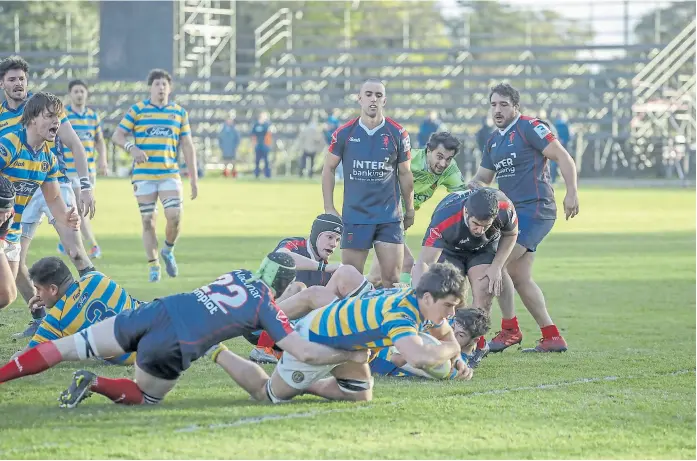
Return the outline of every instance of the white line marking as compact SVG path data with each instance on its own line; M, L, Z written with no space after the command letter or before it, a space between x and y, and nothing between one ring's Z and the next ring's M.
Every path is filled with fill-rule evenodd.
M445 398L456 399L488 395L496 395L514 392L555 389L564 387L599 382L673 376L695 373L695 369L686 369L667 373L619 377L621 376L610 376L594 378L584 378L572 381L511 388L497 389L486 391L474 392L458 395L426 397L426 400L437 398L441 399ZM311 411L299 413L279 414L242 418L232 422L207 425L194 425L177 429L173 432L194 432L202 430L211 430L263 423L269 421L292 419L309 418L321 415L335 413L343 413L372 409L375 405L369 404L347 408ZM393 406L408 402L407 400L399 400L380 406Z

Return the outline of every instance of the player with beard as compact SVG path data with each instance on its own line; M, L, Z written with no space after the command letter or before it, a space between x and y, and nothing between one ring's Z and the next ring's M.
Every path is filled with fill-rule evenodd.
M362 274L369 251L373 246L380 264L383 286L391 287L398 282L404 257L404 230L414 223L414 183L410 168L411 148L408 132L396 122L383 114L386 98L385 84L376 79L368 79L362 85L357 99L362 110L360 116L339 127L334 133L326 156L322 174L322 187L325 213L341 216L334 206L335 171L341 161L344 174L344 190L343 213L344 231L341 242L343 263L353 266ZM400 203L404 204L404 215Z
M313 221L309 238L293 237L281 240L274 251L289 253L296 263L296 278L277 300L291 320L299 319L312 310L327 304L337 298L351 297L365 291L372 290L373 286L353 267L335 263L329 263L329 259L340 242L343 226L341 218L330 214L321 214ZM276 363L282 352L267 332L256 332L245 336L249 341L257 346L250 353L250 360L260 363Z
M502 272L506 261L514 247L518 230L516 211L509 199L502 192L489 188L482 188L475 191L469 190L448 195L435 209L424 238L419 258L413 269L413 283L416 285L428 267L440 261L452 262L467 277L472 288L473 306L487 313L490 312L493 297L501 294ZM488 352L485 337L481 336L475 352L468 363L475 368Z
M414 178L414 207L417 212L425 202L430 199L438 188L443 185L449 193L466 189L465 183L457 164L453 162L459 151L460 141L449 132L438 132L431 135L425 148L412 150L411 172ZM414 262L413 254L405 243L404 248L404 257L400 282L411 283L411 272ZM370 273L366 278L377 288L381 283L381 277L379 261L374 256Z
M579 212L577 173L573 159L543 121L520 114L520 93L508 84L500 84L492 88L489 96L491 114L497 129L487 141L480 166L470 185L474 188L490 185L495 177L500 189L508 196L515 206L519 219L519 232L516 244L505 266L503 291L498 301L502 311L502 329L489 344L492 352L498 352L522 341L522 334L515 315L514 300L514 288L520 296L523 303L540 327L542 338L534 348L524 349L523 352L562 352L567 350L567 344L549 315L543 293L532 277L532 268L537 247L553 227L557 214L554 191L550 182L549 160L556 161L566 184L566 193L563 203L566 219L575 217Z

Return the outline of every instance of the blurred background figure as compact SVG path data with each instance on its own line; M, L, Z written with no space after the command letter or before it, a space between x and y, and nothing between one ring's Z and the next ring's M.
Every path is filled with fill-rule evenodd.
M302 154L299 164L299 176L303 178L305 169L307 168L309 178L313 178L314 164L316 155L324 150L327 145L326 140L326 133L319 124L317 116L314 115L309 121L301 130L294 144L293 151L298 152Z
M439 130L442 123L438 118L438 115L436 111L431 111L426 119L424 119L420 126L418 134L418 143L420 148L424 148L426 145L431 135L432 134Z
M221 149L223 162L224 163L223 176L235 178L237 177L237 171L236 162L237 152L240 142L240 135L235 124L235 115L231 114L230 118L225 121L219 134L218 140L220 149Z
M259 114L256 121L252 127L251 134L252 140L255 146L255 178L259 178L260 172L260 163L264 161L264 176L269 179L271 176L269 161L269 156L272 144L272 137L273 127L269 119L269 113L264 111Z
M573 159L573 154L568 146L571 140L572 136L568 123L568 115L564 112L559 112L554 123L557 133L557 138L565 149L571 154ZM558 167L557 162L551 161L550 166L551 183L554 184L558 176Z

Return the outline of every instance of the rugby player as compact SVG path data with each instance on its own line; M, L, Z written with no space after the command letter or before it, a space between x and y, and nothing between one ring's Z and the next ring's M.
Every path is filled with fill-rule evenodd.
M296 278L278 299L281 308L291 320L299 319L314 309L325 305L337 298L352 296L364 291L372 290L373 286L353 267L327 262L340 242L343 226L341 218L330 214L321 214L313 221L309 238L293 237L284 239L279 242L274 251L285 252L291 255L296 265ZM245 336L256 347L251 351L249 359L259 363L276 363L282 352L266 332L256 332Z
M174 254L174 247L180 232L182 208L182 184L177 161L177 150L181 147L189 173L192 201L198 195L198 178L196 156L187 111L179 105L169 100L172 84L171 76L165 70L155 69L150 72L147 82L150 89L150 98L135 104L129 109L112 136L112 141L132 155L135 163L132 178L133 189L140 211L143 231L142 236L149 269L149 281L158 282L161 277L156 230L156 207L158 198L162 203L166 220L165 244L160 253L169 276L175 278L178 274L178 268ZM126 136L132 133L135 142L127 141Z
M20 126L25 104L31 95L27 90L29 66L25 60L18 56L11 56L0 61L0 88L4 91L5 100L0 107L0 136L17 130ZM56 133L62 141L74 154L76 168L79 178L80 190L78 208L81 215L93 218L96 210L92 187L89 180L89 174L87 156L84 148L64 113L61 110L59 127Z
M76 372L69 388L60 395L61 407L73 408L93 392L101 394L117 403L128 404L156 404L175 386L180 375L193 362L208 353L217 357L225 348L221 342L241 335L244 330L263 328L270 333L284 349L300 356L304 360L318 365L344 362L354 360L365 364L367 357L363 351L341 351L307 341L292 329L284 313L275 305L274 296L283 292L295 276L295 267L291 256L281 253L274 253L267 255L256 274L246 270L237 270L223 275L215 281L192 292L164 297L109 318L74 335L42 343L16 357L0 369L0 383L39 373L64 361L75 361L98 357L113 357L136 351L135 380L105 378L83 370Z
M432 218L423 240L421 253L413 271L413 283L417 283L429 266L439 261L449 261L461 270L462 274L467 277L472 288L473 306L490 314L493 297L501 294L503 268L515 244L518 231L516 211L512 203L502 192L489 188L482 188L475 191L469 190L451 194L444 198L434 211ZM479 339L478 346L469 363L470 367L476 367L484 356L488 353L484 336Z
M101 321L114 316L123 311L136 308L142 303L132 297L121 287L102 273L94 271L81 276L79 280L74 279L69 269L59 257L45 257L36 262L29 270L30 277L36 289L36 295L29 303L31 309L42 308L48 311L38 329L25 349L25 351L42 343L73 335ZM107 360L112 363L128 365L133 363L135 354L128 354Z
M346 350L368 350L396 346L407 363L419 369L439 364L460 356L460 346L446 318L453 317L456 308L465 299L466 281L456 268L448 263L433 265L420 281L416 288L396 288L373 291L354 298L336 301L309 314L296 325L297 334L315 344L321 344ZM308 393L329 399L363 401L372 399L373 381L368 363L350 363L321 365L309 364L286 349L271 378L258 365L244 360L226 351L219 352L215 360L234 380L257 400L269 400L274 403L284 402L297 395ZM441 341L441 345L424 345L418 331L426 331ZM456 377L470 378L472 372L458 359Z
M86 106L88 95L88 88L86 83L81 80L72 80L68 87L71 104L66 106L67 117L81 141L87 155L90 184L95 188L97 169L102 176L107 175L108 170L106 146L99 116L94 110ZM95 238L89 219L82 219L81 234L90 248L89 258L101 258L101 250ZM78 178L72 153L69 149L65 149L65 159L69 178L74 181ZM62 246L59 244L59 252L64 253ZM97 154L95 159L95 150Z
M497 129L487 141L480 166L469 186L476 188L491 184L496 176L499 188L512 200L518 214L520 229L515 246L505 266L503 291L499 299L502 315L501 331L489 343L492 352L498 352L522 341L522 334L515 315L513 290L517 291L526 307L540 327L543 337L534 348L524 349L523 352L562 352L567 350L567 344L549 315L543 293L532 277L532 269L536 248L553 227L557 214L553 188L550 183L548 160L556 161L566 184L566 193L563 203L566 219L575 217L579 212L579 205L576 168L573 159L552 133L547 125L538 119L520 114L520 95L516 89L507 84L500 84L492 88L489 96L491 115Z
M272 134L274 130L273 126L269 120L269 113L265 111L260 113L256 121L253 125L251 131L251 136L255 146L255 177L259 179L260 173L260 162L264 161L264 176L269 179L271 175L269 163L269 155L272 145Z
M0 246L4 245L4 239L13 221L15 197L15 192L13 184L5 177L0 174ZM11 268L5 255L4 251L0 251L0 309L7 307L16 299L17 293Z
M339 127L334 133L326 156L322 174L322 188L325 212L340 216L334 205L335 170L341 161L344 174L344 191L343 212L344 232L341 243L342 253L342 263L354 266L362 274L369 251L373 246L380 264L383 286L390 287L399 282L404 253L404 231L414 223L414 182L410 167L411 151L409 135L406 130L393 120L384 116L383 111L386 102L385 87L378 79L369 79L361 86L358 99L361 110L360 116ZM403 201L405 212L401 213L400 196Z
M452 329L461 349L461 359L465 363L469 363L470 353L479 338L487 333L490 327L490 316L482 310L470 308L456 309L455 316L449 320ZM380 375L398 377L421 377L434 379L422 370L415 368L408 364L394 346L382 349L371 356L369 363L371 371L374 375ZM456 377L452 374L450 380Z
M466 189L465 183L457 164L452 161L458 154L461 142L449 132L438 132L431 135L424 149L412 149L411 171L414 178L414 207L417 212L423 204L432 197L438 187L444 186L449 193ZM404 257L400 282L411 283L411 272L414 262L413 254L405 242L404 247ZM381 277L379 261L374 256L371 269L367 279L376 287L381 286Z

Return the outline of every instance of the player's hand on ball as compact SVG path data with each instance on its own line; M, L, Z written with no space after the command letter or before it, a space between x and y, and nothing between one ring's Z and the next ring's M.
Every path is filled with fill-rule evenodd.
M455 375L453 379L464 380L471 380L473 373L473 369L468 367L466 363L460 358L455 358L453 365L453 372L455 372Z
M135 162L138 163L144 163L148 161L148 157L143 150L139 149L139 148L134 146L130 151L132 155Z
M579 204L578 195L574 193L567 192L563 202L565 212L566 220L574 217L579 214Z

